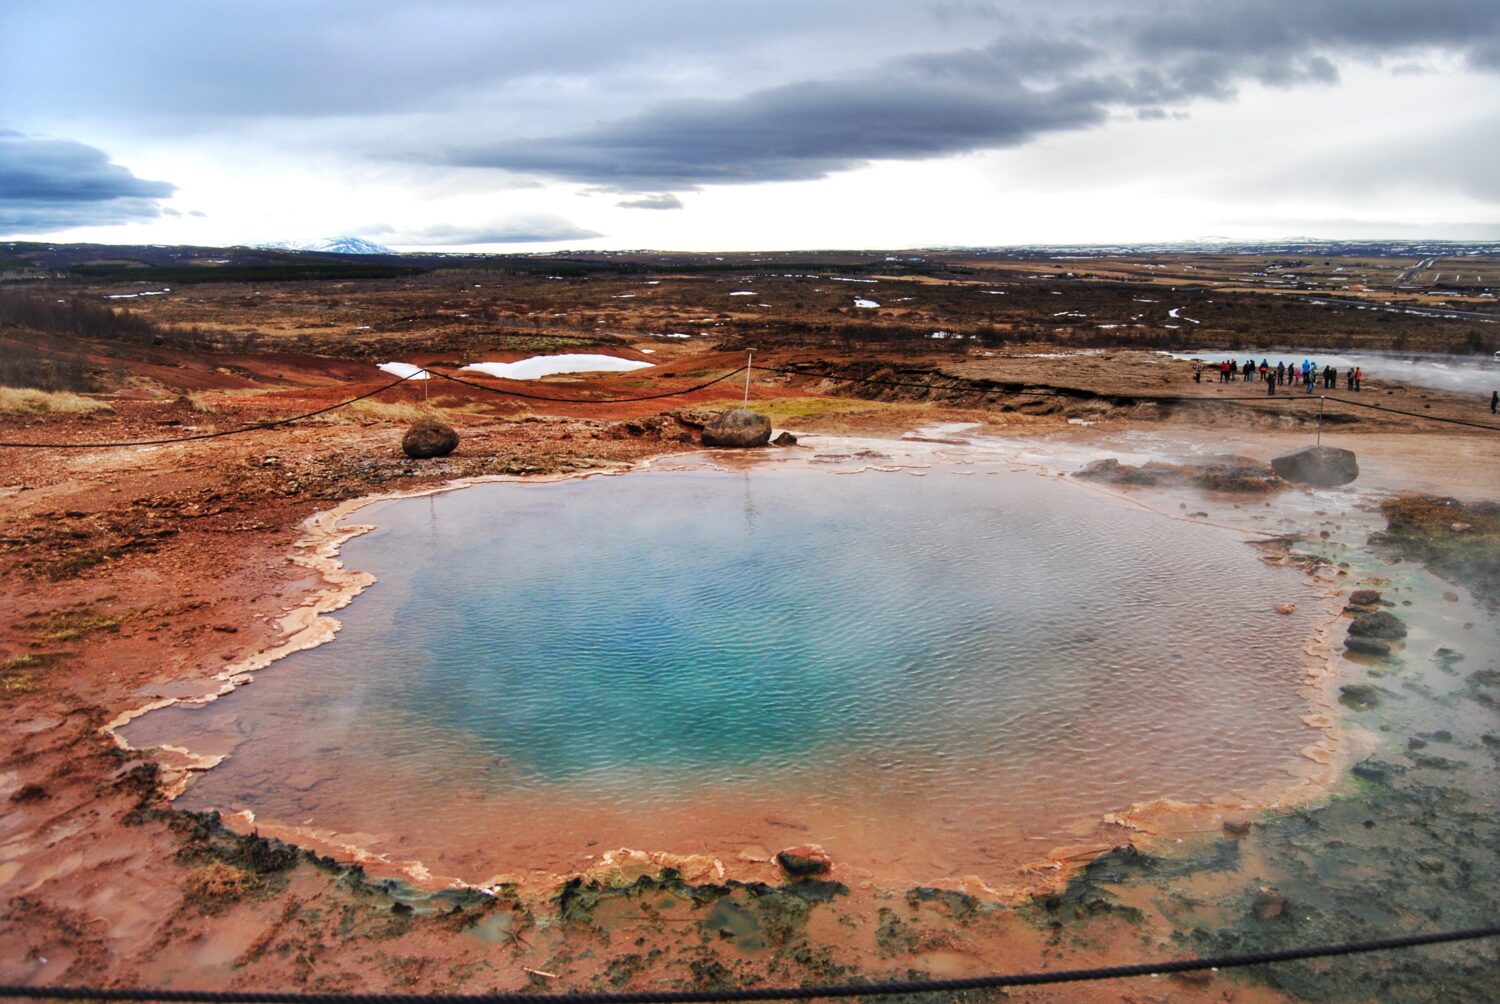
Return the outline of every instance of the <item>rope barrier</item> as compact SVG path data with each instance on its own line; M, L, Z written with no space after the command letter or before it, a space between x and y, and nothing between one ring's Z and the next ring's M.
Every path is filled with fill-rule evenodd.
M163 445L220 438L287 425L346 407L379 394L417 376L421 371L393 381L365 394L313 411L281 419L249 425L230 430L179 437L149 440L98 442L46 443L0 441L0 447L19 448L84 449Z
M430 372L441 378L472 388L511 397L547 402L577 404L610 404L643 402L687 395L725 381L746 369L741 366L718 377L691 387L673 391L633 397L605 399L599 398L575 398L540 395L482 384L460 378L429 367Z
M0 998L117 1001L204 1002L208 1004L718 1004L722 1002L805 1000L834 997L865 997L950 992L1073 983L1223 969L1392 950L1489 938L1500 936L1500 923L1483 927L1344 943L1107 967L992 975L959 979L917 980L802 987L774 987L692 991L567 993L555 994L515 993L466 994L314 993L29 986L0 985Z
M400 378L367 393L314 411L277 420L259 423L224 431L180 437L145 440L65 443L0 441L0 448L95 449L137 446L153 446L215 439L283 426L337 410L377 395L398 385L427 373L480 390L533 400L580 404L632 403L686 395L724 381L746 369L742 366L711 380L685 389L644 396L609 399L587 399L552 397L488 386L461 379L429 367Z
M223 431L180 437L145 440L93 442L34 442L0 441L0 448L92 449L165 445L215 439L283 426L341 409L372 397L425 373L477 390L526 400L581 405L636 403L684 396L718 384L750 368L743 365L710 380L687 388L653 394L619 398L579 398L542 395L472 382L429 366L362 395L311 412ZM1258 402L1290 403L1328 400L1370 410L1500 433L1500 426L1458 418L1430 415L1342 398L1289 394L1278 397L1273 395L1210 397L1170 395L1115 395L1143 402L1199 403ZM978 389L959 384L943 387L920 382L869 377L841 376L811 371L762 365L763 371L785 375L883 386L906 387L928 391L971 392ZM1050 397L1085 394L1100 396L1092 392L1066 388L1055 388L1048 390L1006 390L1010 396ZM964 379L940 374L946 379L956 381Z

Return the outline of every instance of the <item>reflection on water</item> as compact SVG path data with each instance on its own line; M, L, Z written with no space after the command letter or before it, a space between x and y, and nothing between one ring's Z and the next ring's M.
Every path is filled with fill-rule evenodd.
M930 474L672 471L542 485L490 484L423 499L383 503L361 514L380 529L345 546L344 562L380 578L340 616L346 626L334 643L289 658L248 687L205 707L156 711L123 730L134 746L169 743L233 755L195 783L180 805L254 810L258 816L355 835L356 841L466 878L578 867L603 848L631 846L733 857L741 848L820 840L839 858L883 874L917 879L971 872L1002 878L1064 837L1075 822L1154 797L1198 799L1282 780L1312 736L1299 689L1316 602L1298 572L1265 566L1238 535L1153 514L1056 480L997 469L972 477L942 466ZM1272 612L1286 601L1300 604L1291 617Z

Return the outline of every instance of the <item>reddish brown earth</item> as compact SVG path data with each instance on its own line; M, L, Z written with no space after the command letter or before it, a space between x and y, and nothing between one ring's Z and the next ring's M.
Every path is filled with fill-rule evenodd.
M463 440L451 458L409 462L398 449L405 421L371 413L171 446L112 449L0 449L0 734L0 982L79 985L455 991L654 988L833 981L858 976L953 975L1099 964L1178 954L1168 921L1148 909L1140 925L1121 925L1110 912L978 911L960 897L924 898L856 883L827 903L764 903L742 889L729 897L760 917L768 945L752 950L711 923L689 889L667 888L587 905L530 896L409 911L387 890L341 870L235 838L168 807L156 790L151 761L121 752L99 727L149 694L198 693L213 668L277 643L276 620L318 584L287 557L306 518L343 500L485 474L529 475L609 469L692 448L702 412L739 399L738 378L680 398L621 405L523 403L437 380L427 393ZM893 436L933 420L981 421L990 431L1097 438L1166 426L1215 436L1309 428L1278 404L1210 405L1247 388L1192 383L1188 365L1137 352L1057 359L845 352L826 346L760 353L760 364L821 363L833 369L921 383L924 368L1060 393L1026 398L973 385L940 392L876 385L850 395L836 382L761 375L753 394L783 428ZM0 440L29 442L87 442L183 436L311 411L383 385L368 363L293 352L219 354L147 350L128 367L158 397L111 396L106 416L0 420ZM1340 436L1365 437L1378 457L1419 484L1449 463L1497 460L1493 434L1347 410ZM686 387L742 365L741 353L649 341L663 366L631 374L502 385L561 396L652 394ZM1275 994L1218 977L1016 992L1018 1000L1270 1000ZM1476 418L1473 401L1374 381L1365 392L1386 406ZM380 403L422 406L423 388L408 384L383 392ZM1184 394L1206 403L1185 407L1149 399ZM452 357L437 351L403 356L418 364ZM1070 416L1098 423L1084 430L1067 425ZM1079 848L1079 863L1108 848Z

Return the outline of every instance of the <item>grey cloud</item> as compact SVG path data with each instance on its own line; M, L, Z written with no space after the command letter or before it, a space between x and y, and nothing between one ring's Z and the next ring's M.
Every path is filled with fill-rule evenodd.
M674 210L683 208L683 203L677 196L670 193L658 193L645 196L637 199L621 201L615 204L621 208L626 208L656 210Z
M139 178L123 166L111 162L106 152L77 141L30 137L12 130L0 130L0 230L11 232L41 232L79 226L113 225L158 217L163 211L158 200L169 197L176 188L170 183Z
M1478 62L1490 58L1500 32L1500 5L1443 0L1415 6L1402 0L1330 0L1312 5L1252 0L1205 5L1191 0L1162 0L1126 5L1060 4L1044 15L1013 5L946 4L936 10L941 19L974 19L991 11L1002 35L978 48L907 55L848 76L783 84L727 99L669 102L568 133L470 144L438 155L449 165L492 168L627 191L689 191L704 185L816 179L881 160L918 160L1021 145L1047 133L1095 127L1119 109L1143 118L1179 117L1189 102L1233 100L1244 83L1281 87L1337 84L1340 59L1376 60L1440 48Z
M176 188L168 183L137 178L127 169L111 162L103 151L79 142L28 137L15 131L0 133L0 189L8 202L99 202L122 198L167 198Z
M390 243L406 245L466 245L552 242L598 238L604 235L579 226L562 217L545 213L523 213L488 223L473 225L440 224L413 230L402 230L388 225L366 228L364 232L390 234Z
M1102 107L1069 89L1036 90L1013 84L977 88L956 83L912 78L812 82L767 89L736 100L680 102L660 106L642 115L569 136L515 141L455 152L449 162L467 166L494 167L635 191L694 189L700 185L814 179L880 159L923 159L986 148L1014 146L1046 131L1079 128L1104 121Z
M1397 66L1413 61L1458 59L1476 70L1500 71L1500 4L1489 0L1070 0L947 0L919 5L903 0L760 0L751 17L739 6L665 0L488 3L481 0L369 1L357 13L285 0L213 4L168 0L145 6L79 0L65 4L0 4L0 38L23 40L0 60L0 93L35 116L92 114L173 135L259 121L278 143L337 144L354 154L493 169L635 193L670 193L707 185L814 179L881 160L931 158L1025 144L1047 134L1094 127L1118 114L1180 117L1191 103L1231 101L1248 84L1278 87L1332 85L1351 60Z

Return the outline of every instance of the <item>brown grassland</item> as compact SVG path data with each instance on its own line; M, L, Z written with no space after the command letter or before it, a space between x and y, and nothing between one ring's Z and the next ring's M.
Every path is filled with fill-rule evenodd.
M692 451L706 413L739 401L741 378L659 400L610 404L602 400L683 391L756 360L752 397L781 429L890 438L931 421L978 421L991 433L1086 438L1144 428L1203 433L1253 454L1312 429L1314 408L1224 398L1263 393L1261 385L1193 383L1190 364L1157 353L1201 346L1275 360L1305 349L1493 354L1500 346L1500 259L1310 258L1209 254L1065 259L960 253L582 257L595 271L466 267L374 279L157 283L150 276L33 278L0 284L0 441L81 444L203 436L325 408L392 382L371 364L393 359L443 368L562 351L603 352L653 364L634 373L557 376L540 381L407 382L316 420L158 447L0 450L0 983L457 991L715 987L1100 964L1171 954L1173 922L1141 905L1132 925L1082 899L987 913L963 893L854 887L830 901L822 888L737 890L738 907L702 921L715 897L672 873L648 875L627 894L577 886L558 895L431 896L174 811L158 790L152 756L122 753L99 728L150 698L195 693L206 671L279 642L279 618L318 584L316 574L286 559L307 518L348 499L482 475L532 475L620 469L650 457ZM1342 406L1345 398L1431 416L1493 423L1485 399L1404 385L1371 371L1361 394L1331 391L1325 420L1423 485L1462 469L1478 494L1500 454L1495 432ZM398 448L405 426L426 414L455 426L462 445L445 460L409 461ZM1153 983L1162 1000L1281 1000L1270 988L1216 978ZM1019 999L1121 1000L1120 986L1096 985ZM744 913L754 916L761 947L736 946L732 932ZM569 399L530 400L494 390Z

